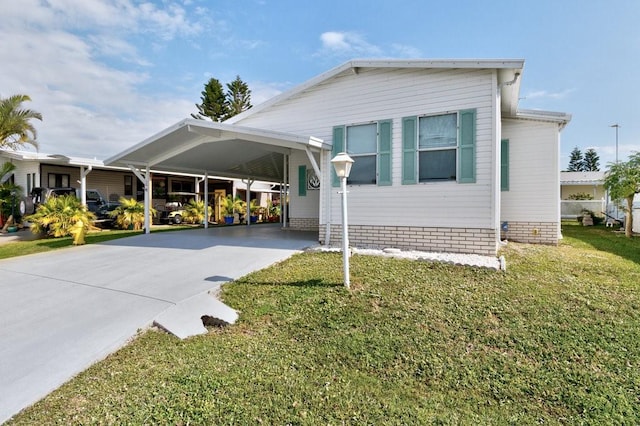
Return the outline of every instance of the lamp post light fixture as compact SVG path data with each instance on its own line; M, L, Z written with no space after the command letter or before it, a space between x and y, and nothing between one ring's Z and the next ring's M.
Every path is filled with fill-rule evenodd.
M347 179L350 173L352 165L355 161L345 152L340 152L331 160L337 175L341 181L342 205L342 242L343 260L344 282L345 288L350 289L349 259L348 223L347 214Z

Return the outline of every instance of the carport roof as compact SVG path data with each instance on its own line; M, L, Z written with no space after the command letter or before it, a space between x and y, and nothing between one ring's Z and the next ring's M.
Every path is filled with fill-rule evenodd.
M263 181L280 182L284 181L284 156L294 150L310 150L317 153L320 149L332 149L330 145L314 137L194 119L185 119L130 148L106 160L105 165L143 168L147 167L169 172L208 173L221 176L236 178L250 178Z

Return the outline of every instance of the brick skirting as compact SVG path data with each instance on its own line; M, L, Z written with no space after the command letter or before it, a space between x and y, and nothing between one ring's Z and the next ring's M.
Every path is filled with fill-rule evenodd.
M308 231L318 231L319 227L319 223L317 218L295 218L291 217L289 220L289 227L291 230Z
M508 221L508 232L501 232L501 238L516 242L542 244L557 245L558 241L559 227L559 223L555 222L516 222Z
M349 225L349 232L350 246L361 248L397 248L405 250L415 250L437 252L466 253L495 256L497 251L497 243L494 229L462 228L449 228L389 226ZM340 246L342 238L342 225L331 225L331 233L329 245L334 246ZM326 225L321 225L319 231L319 241L324 245Z

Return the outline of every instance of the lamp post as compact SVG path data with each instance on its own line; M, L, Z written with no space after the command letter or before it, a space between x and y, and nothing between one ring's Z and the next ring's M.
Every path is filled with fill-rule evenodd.
M337 175L341 179L342 207L342 246L343 256L344 284L346 288L350 289L349 260L348 222L347 215L347 179L349 176L352 165L355 161L345 152L340 152L331 160Z
M609 127L615 128L616 134L616 148L615 155L616 153L615 162L618 163L618 133L619 129L621 126L617 123L612 125Z

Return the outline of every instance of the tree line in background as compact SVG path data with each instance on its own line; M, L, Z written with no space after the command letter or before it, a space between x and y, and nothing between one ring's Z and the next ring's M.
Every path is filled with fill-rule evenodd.
M566 171L573 172L579 172L600 171L599 164L600 159L594 148L590 148L586 150L583 156L582 151L576 146L572 151L570 155L570 160Z
M212 78L205 84L204 89L201 93L201 103L196 105L199 113L191 114L192 118L201 119L208 118L215 122L222 122L251 108L251 91L246 83L237 75L235 80L226 85L227 89L225 93L221 82L215 78Z

